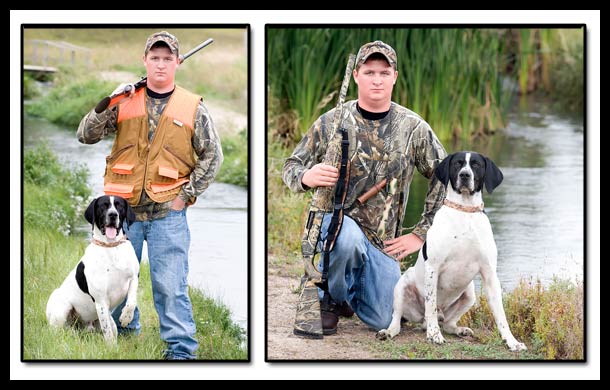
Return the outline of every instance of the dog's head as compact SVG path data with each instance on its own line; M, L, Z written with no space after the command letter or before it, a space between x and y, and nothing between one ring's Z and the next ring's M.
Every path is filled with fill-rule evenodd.
M496 187L499 186L503 179L503 174L491 159L475 152L462 151L451 154L444 159L435 170L436 177L446 186L450 182L453 189L460 194L473 194L482 190L484 183L487 192L491 194Z
M116 196L105 196L107 195L96 198L92 201L85 212L85 218L92 226L95 235L98 233L108 241L114 241L120 234L125 220L130 226L135 220L135 215L127 201L123 198Z

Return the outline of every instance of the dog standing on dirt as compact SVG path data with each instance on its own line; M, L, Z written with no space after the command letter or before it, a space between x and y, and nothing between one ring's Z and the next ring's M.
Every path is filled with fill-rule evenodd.
M503 181L503 174L490 159L475 152L459 152L446 157L435 171L436 176L446 187L446 199L443 206L437 211L415 265L404 273L395 287L392 322L388 328L378 332L377 338L382 339L392 338L400 332L401 318L416 323L422 323L427 333L427 339L438 344L445 343L439 327L439 317L445 332L461 336L473 336L471 328L457 326L458 321L475 303L474 277L480 273L493 316L502 338L511 351L527 350L526 346L514 338L509 328L503 307L501 286L496 273L497 259L497 250L489 220L483 210L482 190L484 185L489 194Z
M101 196L91 202L85 213L85 218L92 226L93 233L91 241L80 261L67 277L59 288L54 290L47 303L46 316L50 326L61 327L69 325L77 321L91 329L99 324L106 342L115 344L117 336L117 329L111 314L112 310L127 298L119 320L122 326L126 326L131 322L137 302L139 264L133 247L126 237L123 227L124 222L131 224L135 219L135 214L125 199L117 196Z

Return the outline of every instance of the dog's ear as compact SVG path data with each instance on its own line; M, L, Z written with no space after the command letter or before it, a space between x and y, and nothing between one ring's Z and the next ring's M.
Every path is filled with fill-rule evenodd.
M490 195L496 187L500 185L503 180L503 175L499 168L495 164L492 160L487 157L484 157L486 165L485 178L484 182L487 191Z
M94 224L95 216L95 209L98 198L94 198L91 202L87 208L84 215L87 221L92 225Z
M136 218L135 214L133 210L129 204L128 201L122 198L124 203L125 203L126 213L126 220L128 224L128 226L131 226L132 223L135 222Z
M451 154L443 159L440 164L436 167L435 172L435 174L439 181L442 182L445 187L446 187L449 181L449 172L451 164L451 161L454 155L455 154Z

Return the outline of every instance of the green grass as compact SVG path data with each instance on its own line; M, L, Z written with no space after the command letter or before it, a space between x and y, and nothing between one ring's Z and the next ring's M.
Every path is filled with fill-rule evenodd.
M136 28L86 29L35 29L29 28L24 30L24 61L28 63L32 62L34 53L33 39L64 41L90 49L90 55L83 51L76 51L74 71L78 78L84 77L99 81L101 72L114 71L128 71L138 77L146 75L142 59L146 39L151 33L165 29L172 33L179 39L182 55L210 37L214 38L215 42L187 59L179 68L176 78L178 84L192 91L203 94L204 98L211 97L222 100L234 110L243 114L247 114L247 63L245 43L245 29L179 29L158 27L153 29ZM48 46L49 57L47 62L50 67L68 63L68 53L63 53L58 49ZM114 82L112 87L97 97L97 101L114 89L118 83ZM40 57L44 49L41 45L36 53ZM122 80L122 82L135 82L136 80Z
M24 155L23 290L23 351L25 360L54 359L119 359L156 360L161 359L165 344L160 340L158 320L153 302L148 265L142 263L138 294L138 305L141 311L142 335L135 337L120 337L117 345L108 346L100 333L71 328L57 330L49 328L45 316L46 303L52 291L60 285L79 260L88 244L84 235L74 234L74 226L82 217L82 212L91 194L86 186L87 173L81 169L68 169L60 165L54 155L43 146L28 152ZM240 327L231 321L230 312L225 306L204 296L198 290L190 289L190 293L197 330L196 337L200 343L197 359L232 360L247 360L248 354L245 346L246 336Z
M268 212L267 216L268 226L267 232L268 236L267 252L278 255L283 255L300 252L300 243L305 214L311 199L311 192L303 194L291 192L282 180L281 175L283 165L286 158L289 154L288 150L276 144L271 144L268 150L267 161L268 165L267 172L267 200Z
M233 136L223 137L221 141L224 158L223 163L215 180L222 182L237 185L244 187L248 187L248 139L246 129Z
M495 340L487 342L478 342L474 340L465 340L455 336L444 334L446 343L441 345L432 344L426 341L425 331L414 330L408 325L403 327L402 331L408 335L408 341L400 338L383 342L371 341L369 345L382 359L403 360L521 360L540 360L544 357L539 353L528 351L514 353L508 350L501 340Z
M136 360L162 360L162 352L165 348L165 343L160 339L158 318L154 307L148 265L142 264L140 272L138 295L138 305L141 312L142 335L138 336L119 336L117 345L109 345L104 342L102 334L98 331L92 332L77 328L55 329L48 326L45 316L46 303L52 291L60 285L71 270L79 261L88 243L83 237L67 237L59 233L26 226L24 230L24 316L23 323L24 333L23 350L25 360L53 359ZM240 327L231 321L230 312L225 306L206 297L194 289L190 289L190 293L197 330L196 337L200 345L197 354L197 359L212 360L247 360L247 352L243 344L246 337Z
M71 78L64 74L61 78L61 82L45 96L34 101L25 107L27 113L36 116L43 117L56 124L66 126L72 130L76 131L81 120L100 100L104 96L108 95L109 91L113 90L115 86L112 82L93 79L83 76L74 75Z

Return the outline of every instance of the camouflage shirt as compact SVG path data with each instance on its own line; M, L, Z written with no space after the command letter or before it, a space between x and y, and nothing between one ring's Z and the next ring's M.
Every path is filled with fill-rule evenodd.
M357 110L357 101L350 101L345 103L341 125L348 131L349 137L350 180L345 205L345 213L358 223L372 243L383 250L383 241L404 234L402 227L409 191L415 168L426 178L431 179L421 219L412 232L424 240L435 213L441 206L445 196L444 188L434 175L434 169L447 154L427 122L413 112L393 102L388 114L380 120L367 120ZM302 183L303 173L314 165L323 161L329 138L329 128L332 124L335 108L323 115L313 124L284 165L283 180L293 192L308 190ZM385 178L388 183L375 195L362 204L356 199Z
M190 181L184 184L178 196L187 203L193 203L197 197L205 191L213 181L219 170L223 160L223 155L220 140L211 117L205 105L200 101L196 114L194 125L194 135L192 139L192 146L197 158L195 167L190 175ZM117 110L116 106L112 109L106 110L98 114L93 110L86 115L81 121L77 131L78 140L82 143L89 144L96 143L109 134L117 132ZM172 202L156 203L147 196L144 189L139 203L134 209L137 220L141 221L161 218L167 215ZM146 106L148 114L149 129L148 140L151 141L162 113L172 95L158 99L146 95Z

